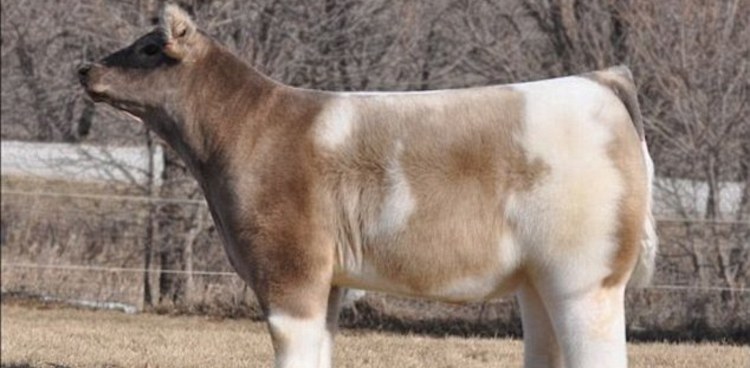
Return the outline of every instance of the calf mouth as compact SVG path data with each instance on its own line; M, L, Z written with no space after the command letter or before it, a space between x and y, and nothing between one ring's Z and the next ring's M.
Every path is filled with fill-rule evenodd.
M108 102L107 96L105 94L98 92L94 91L87 86L84 86L84 89L87 95L95 102Z
M91 79L91 71L94 65L90 64L84 64L78 68L77 73L79 82L88 96L95 102L107 102L107 96L103 92L95 90L92 86Z
M87 96L96 103L102 102L111 104L112 103L111 99L107 95L107 94L93 87L91 82L86 81L80 81L81 84Z

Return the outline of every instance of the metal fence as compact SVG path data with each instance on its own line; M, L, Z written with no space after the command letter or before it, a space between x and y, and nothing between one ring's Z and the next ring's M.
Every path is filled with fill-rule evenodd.
M209 216L199 217L203 228L193 246L193 263L180 269L163 268L157 261L148 268L143 267L143 244L147 236L142 229L149 220L148 209L172 207L207 212L204 200L177 198L154 198L131 194L64 192L44 188L35 190L3 186L2 195L2 290L5 295L23 295L84 306L119 309L130 313L150 308L258 317L260 313L252 292L231 269L212 229ZM716 220L693 218L658 217L661 246L655 281L648 288L629 291L628 306L631 328L640 331L667 331L669 336L740 336L750 328L750 276L743 274L749 260L730 257L747 257L750 235L750 222L730 219ZM369 293L359 305L360 312L353 324L373 327L434 325L440 331L457 327L466 334L481 334L490 321L495 324L486 334L497 334L499 329L519 330L518 312L512 298L463 306L454 306ZM179 299L159 297L159 284L166 275L181 282ZM144 285L147 280L157 291L153 306L144 304ZM723 265L717 252L726 254L731 262ZM180 242L180 236L167 236L165 242ZM720 235L721 241L703 241ZM418 320L416 325L402 322Z

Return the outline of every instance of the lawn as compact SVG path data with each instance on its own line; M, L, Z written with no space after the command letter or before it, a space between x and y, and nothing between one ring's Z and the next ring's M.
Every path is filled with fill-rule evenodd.
M272 347L265 327L262 323L245 320L222 320L193 316L172 316L149 314L130 315L111 311L96 311L39 305L9 304L2 304L2 367L14 368L27 367L161 367L272 367ZM337 339L335 357L336 366L384 368L405 367L520 367L522 363L522 342L518 340L450 337L440 338L354 330L344 330ZM715 344L636 343L629 346L631 367L698 367L713 368L750 367L750 347Z

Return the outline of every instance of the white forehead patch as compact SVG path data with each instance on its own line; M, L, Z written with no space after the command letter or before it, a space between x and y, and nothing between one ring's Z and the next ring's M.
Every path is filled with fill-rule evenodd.
M324 108L316 119L316 141L325 147L331 149L335 149L348 141L352 134L355 115L354 106L345 98L338 98L324 107Z

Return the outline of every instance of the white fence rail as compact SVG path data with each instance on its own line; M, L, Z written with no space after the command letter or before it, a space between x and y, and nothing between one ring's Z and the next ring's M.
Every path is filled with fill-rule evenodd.
M121 147L117 146L101 146L81 144L2 141L0 145L1 156L0 167L3 176L15 176L74 182L113 182L132 185L144 185L148 183L150 170L154 179L154 185L160 186L164 169L164 153L161 146L156 145L152 154L146 146Z

